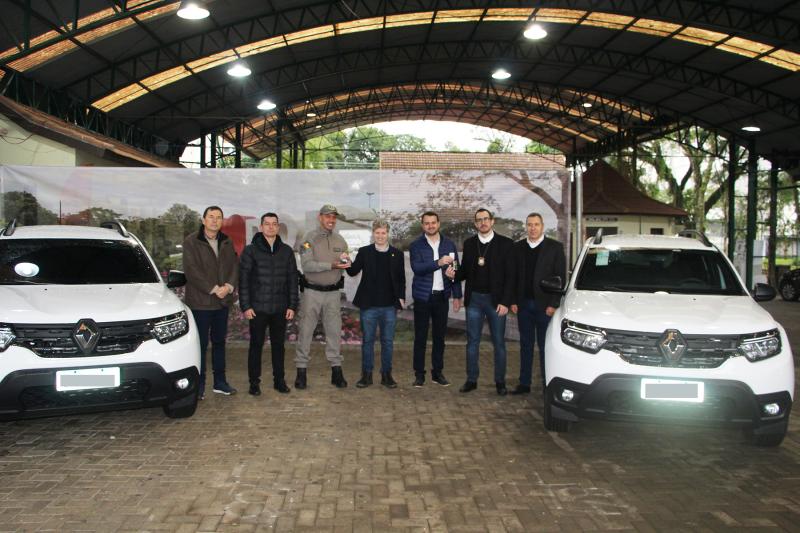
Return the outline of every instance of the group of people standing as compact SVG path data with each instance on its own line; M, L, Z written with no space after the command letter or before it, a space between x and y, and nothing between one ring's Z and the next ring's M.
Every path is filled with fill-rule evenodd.
M269 328L274 389L280 393L291 392L285 380L285 337L288 322L297 317L298 331L295 360L296 371L295 388L303 390L308 386L307 370L314 331L321 318L325 336L325 354L331 368L331 383L340 389L348 386L342 370L340 289L344 287L344 274L361 277L353 302L359 308L362 333L362 371L357 388L372 386L375 361L375 342L380 334L381 360L381 386L398 387L392 374L393 342L398 310L405 308L406 281L403 252L389 243L390 225L381 219L372 223L372 243L360 248L351 262L346 242L335 229L338 215L337 207L325 204L318 212L319 226L305 235L300 250L301 275L292 248L280 240L278 215L271 212L262 215L259 230L238 260L230 238L221 231L223 212L217 205L205 209L200 230L184 239L183 262L187 280L185 302L192 311L200 335L201 367L199 397L204 398L206 377L206 350L210 338L212 346L213 391L227 396L237 392L227 381L225 369L225 343L229 310L238 289L240 307L249 324L250 340L248 354L249 394L260 395L262 353L266 335ZM432 335L431 381L443 386L450 385L443 372L446 331L451 300L454 313L465 307L467 337L465 382L459 390L465 394L477 388L479 373L479 346L484 324L488 322L494 353L494 379L498 395L507 395L505 325L509 311L517 314L520 337L520 381L511 394L531 393L534 342L539 346L541 373L544 377L544 335L560 296L543 292L538 283L545 278L565 275L566 261L562 244L544 236L543 217L534 212L526 218L526 238L516 242L494 231L494 215L484 207L475 212L476 235L465 240L460 263L455 243L441 233L439 215L431 210L421 216L422 234L409 245L414 321L413 367L415 375L413 387L424 387L427 374L425 366L428 334Z

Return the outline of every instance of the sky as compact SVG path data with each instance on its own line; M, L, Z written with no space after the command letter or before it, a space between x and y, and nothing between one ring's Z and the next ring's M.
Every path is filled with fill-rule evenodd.
M489 143L487 139L500 135L513 139L512 152L523 152L530 141L526 138L514 135L484 127L454 122L424 120L420 121L401 121L377 123L372 125L391 134L409 134L424 138L430 147L436 151L447 151L446 143L449 141L463 150L474 152L485 152Z

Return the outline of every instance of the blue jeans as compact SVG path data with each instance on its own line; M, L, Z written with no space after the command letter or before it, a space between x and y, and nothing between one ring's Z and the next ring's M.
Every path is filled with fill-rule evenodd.
M212 345L212 366L214 377L214 384L225 381L225 344L227 331L229 308L224 308L216 310L191 310L198 328L201 359L200 383L205 384L206 366L206 353L209 337Z
M506 363L505 329L506 317L497 315L496 306L491 303L491 295L483 293L472 292L470 302L466 309L467 346L466 350L467 368L467 381L477 382L479 374L479 346L483 328L484 318L488 319L494 351L494 379L496 383L505 383Z
M544 371L545 335L551 319L545 312L545 308L539 305L532 299L523 299L518 306L518 326L520 338L520 385L531 386L532 382L532 372L534 341L538 345L540 360L540 369L542 381L544 385Z
M362 333L362 371L367 372L372 372L374 367L374 345L376 337L376 329L380 326L381 358L381 373L392 372L393 341L397 317L395 306L386 307L372 307L361 309L360 314Z

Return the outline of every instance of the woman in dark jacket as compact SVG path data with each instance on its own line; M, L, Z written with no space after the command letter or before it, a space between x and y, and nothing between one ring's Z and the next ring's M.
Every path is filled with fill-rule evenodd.
M240 305L245 317L249 320L250 338L248 357L249 393L256 396L260 394L261 361L267 325L270 335L274 389L284 394L290 391L284 380L284 345L287 321L293 319L299 303L297 264L293 250L280 240L278 216L274 213L266 213L261 218L261 232L254 236L251 244L245 247L240 262Z
M373 223L373 244L360 248L352 265L346 271L351 276L355 276L361 272L362 276L353 301L360 310L362 334L362 376L355 386L362 388L372 384L372 374L374 363L374 346L378 325L380 328L381 352L381 384L390 388L398 386L391 375L392 367L393 341L396 322L397 311L405 306L405 276L404 257L402 252L388 243L389 233L389 225L384 221L378 220Z

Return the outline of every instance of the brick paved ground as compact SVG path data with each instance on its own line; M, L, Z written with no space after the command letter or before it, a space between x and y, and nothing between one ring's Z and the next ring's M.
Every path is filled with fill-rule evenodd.
M561 531L604 530L681 531L800 529L800 430L795 419L781 448L763 450L745 444L737 431L686 427L583 422L566 435L547 434L541 426L541 404L536 396L498 398L492 387L490 358L485 354L480 388L466 397L456 391L463 378L463 345L448 348L446 372L455 385L445 388L429 384L423 390L410 388L410 347L401 345L395 362L402 387L391 392L377 385L363 391L354 387L359 364L357 346L347 349L346 374L352 385L344 391L333 389L318 345L311 370L311 389L281 396L269 389L260 399L243 394L228 398L210 395L191 420L169 420L157 409L0 423L0 530L189 531ZM766 305L789 329L795 353L800 355L800 304L777 301ZM231 382L245 389L245 350L238 348L231 353ZM509 376L516 376L516 346L512 343Z

